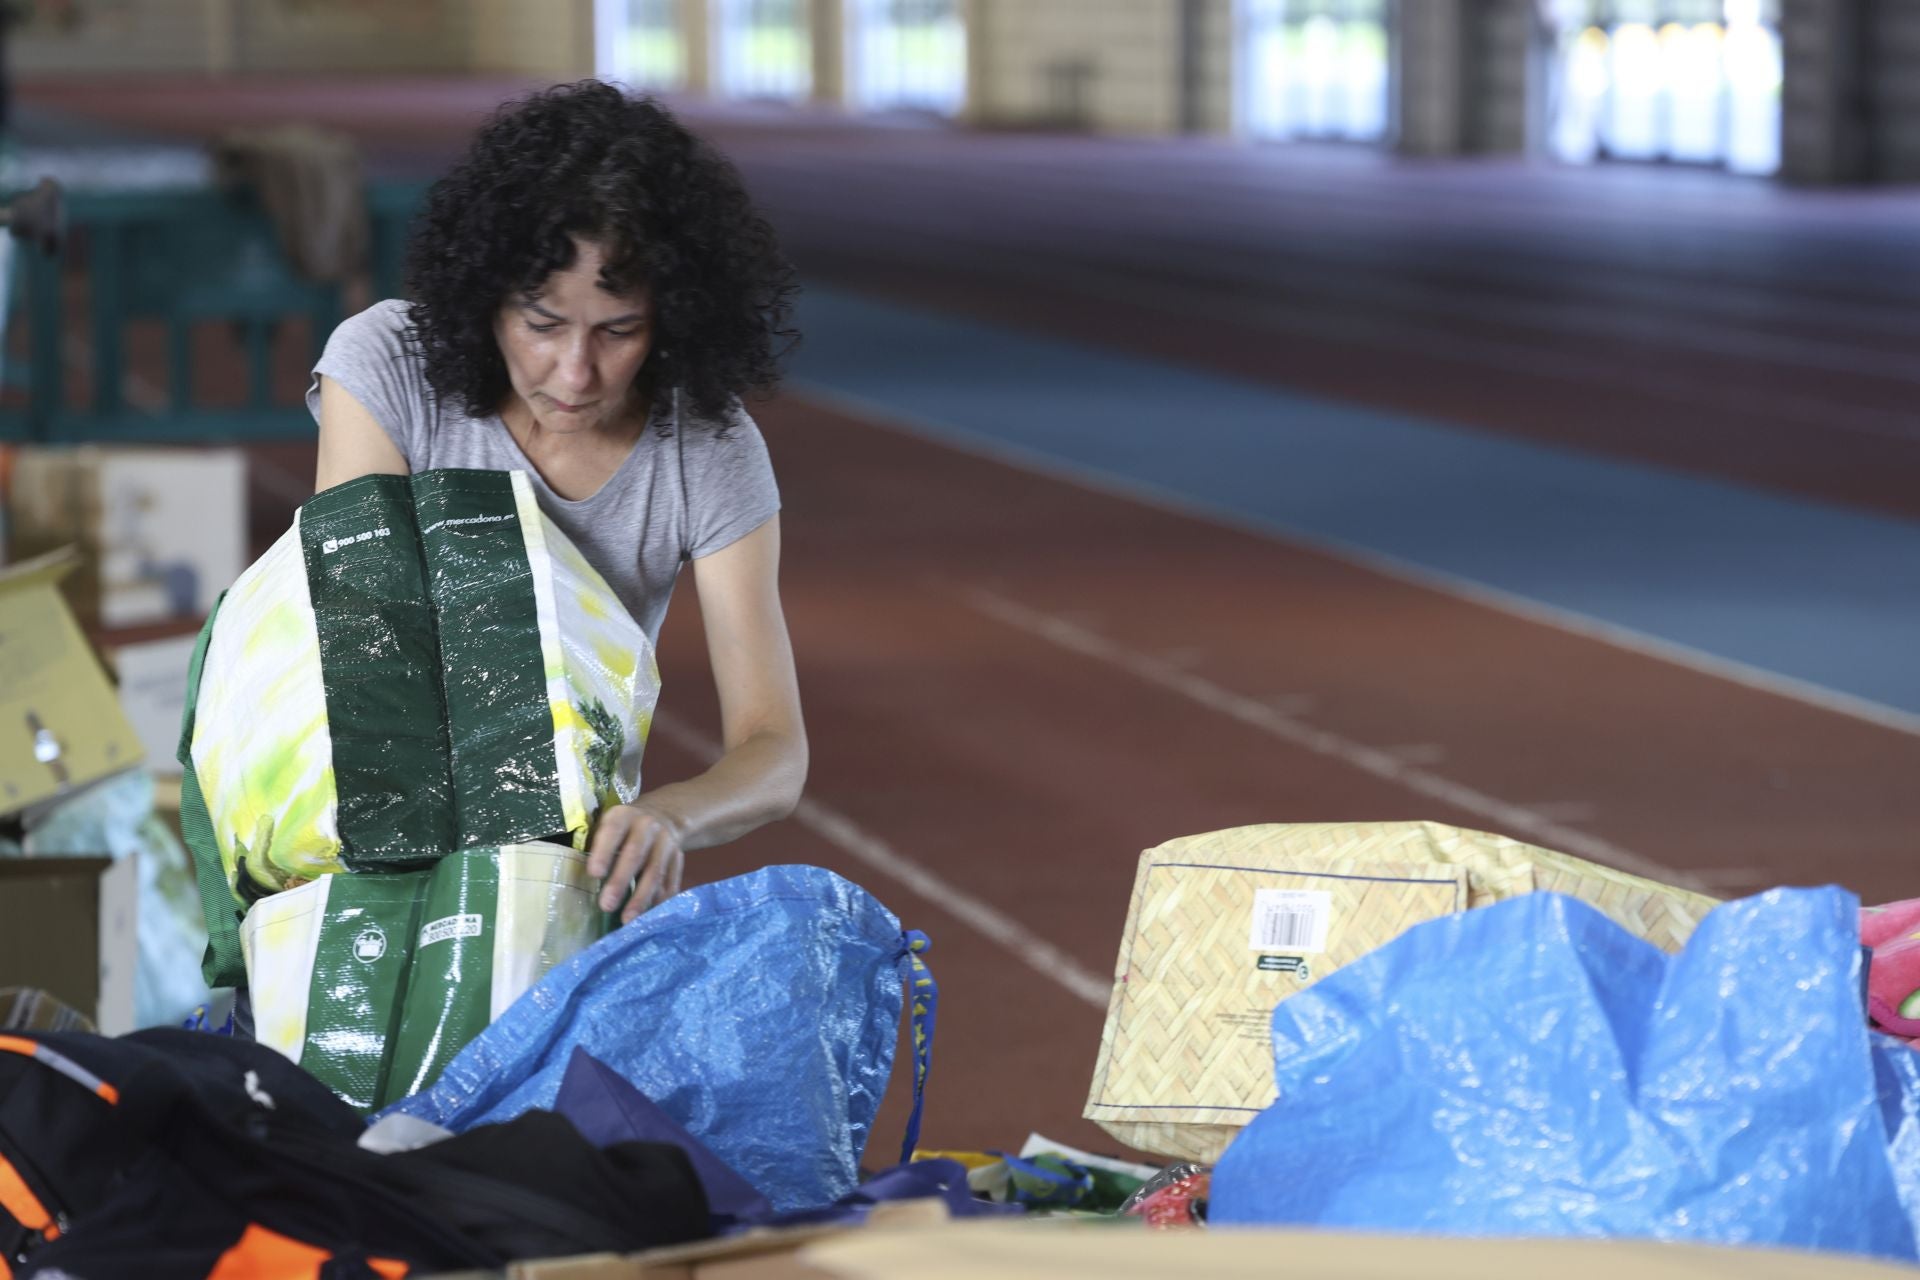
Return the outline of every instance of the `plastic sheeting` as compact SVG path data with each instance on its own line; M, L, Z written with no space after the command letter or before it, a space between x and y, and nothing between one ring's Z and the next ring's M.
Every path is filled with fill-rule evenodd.
M1225 1152L1213 1177L1212 1221L1479 1235L1640 1236L1732 1244L1798 1246L1912 1260L1920 1079L1909 1049L1865 1030L1856 901L1841 889L1775 890L1712 911L1680 956L1668 957L1574 899L1543 893L1425 924L1277 1006L1271 1023L1278 1097Z
M1901 1039L1876 1034L1869 1036L1884 1129L1889 1138L1888 1152L1899 1200L1912 1227L1916 1247L1920 1247L1920 1054Z
M893 1065L909 953L898 920L867 892L820 867L778 866L685 891L557 967L451 1062L434 1086L389 1108L458 1131L554 1105L570 1058L577 1047L613 1068L783 1211L828 1205L855 1189L861 1153Z

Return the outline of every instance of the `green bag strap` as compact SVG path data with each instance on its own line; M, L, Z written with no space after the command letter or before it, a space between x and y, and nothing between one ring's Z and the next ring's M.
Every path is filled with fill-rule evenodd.
M221 603L226 595L222 591L198 637L189 665L186 699L177 754L182 770L180 814L182 837L192 858L209 940L202 966L204 980L212 988L246 986L246 976L239 932L242 909L227 878L207 806L194 769L192 747L202 668Z

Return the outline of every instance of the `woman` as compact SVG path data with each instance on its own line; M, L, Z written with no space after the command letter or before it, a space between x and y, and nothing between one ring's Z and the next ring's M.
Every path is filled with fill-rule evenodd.
M385 301L343 323L330 338L307 397L319 423L318 489L371 473L403 474L443 467L526 470L544 509L607 580L651 638L656 640L681 563L691 561L721 707L725 753L708 771L602 812L589 845L589 871L602 881L602 906L628 921L680 888L685 851L725 842L793 811L809 763L791 652L777 588L779 501L764 442L738 398L777 384L776 345L788 339L793 275L730 165L655 104L592 81L552 89L505 107L480 130L463 159L431 191L408 250L409 303Z

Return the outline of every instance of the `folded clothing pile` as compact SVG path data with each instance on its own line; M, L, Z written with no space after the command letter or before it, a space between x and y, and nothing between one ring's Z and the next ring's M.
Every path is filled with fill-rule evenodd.
M0 1038L0 1276L139 1276L159 1280L252 1276L405 1276L500 1268L517 1259L637 1250L701 1239L712 1233L709 1203L685 1152L666 1142L592 1143L562 1117L540 1110L425 1147L387 1154L371 1149L361 1117L308 1074L263 1046L215 1035L161 1027L114 1039L78 1032L19 1032Z

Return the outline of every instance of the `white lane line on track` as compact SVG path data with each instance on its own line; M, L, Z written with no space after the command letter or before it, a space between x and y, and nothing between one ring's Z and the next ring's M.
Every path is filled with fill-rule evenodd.
M1670 884L1693 888L1692 878L1643 856L1563 824L1525 806L1500 799L1441 776L1384 750L1358 743L1275 709L1272 705L1235 692L1061 619L982 588L965 588L962 596L980 613L1068 651L1119 669L1293 745L1341 762L1395 785L1489 821L1497 832Z
M1351 542L1211 504L1157 485L1082 466L1034 449L918 417L900 408L797 378L789 395L871 426L906 434L955 451L1161 511L1223 527L1342 562L1351 567L1759 691L1909 735L1920 736L1920 713L1901 709L1599 619Z
M802 798L792 820L857 861L885 875L969 927L1078 998L1104 1011L1108 1005L1113 983L1093 973L1060 948L986 902L962 890L868 832L845 815L811 798ZM675 717L656 713L653 729L678 747L710 762L722 755L720 743Z

